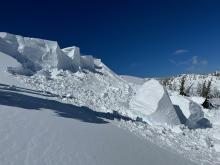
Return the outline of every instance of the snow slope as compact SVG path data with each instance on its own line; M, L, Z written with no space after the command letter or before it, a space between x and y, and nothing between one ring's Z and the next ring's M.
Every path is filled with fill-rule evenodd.
M67 165L71 164L84 165L104 165L143 164L169 164L190 165L194 164L174 152L163 149L152 143L116 126L113 121L108 119L109 114L94 111L88 108L62 102L54 95L49 92L27 88L27 84L23 84L20 80L20 75L16 76L6 73L7 66L15 67L20 65L13 58L0 52L0 66L1 70L0 85L0 158L0 165L59 165Z
M34 41L33 45L26 43L24 45L32 50L38 49L27 54L20 53L13 56L12 50L17 52L17 45L9 39L5 39L5 33L0 33L0 110L0 164L29 164L122 164L193 164L192 161L198 164L212 165L220 164L219 115L218 111L210 111L203 109L204 117L208 119L213 124L213 128L199 129L189 129L184 125L175 125L176 115L173 111L173 107L166 92L159 83L153 83L153 89L146 86L143 91L137 92L141 88L141 84L129 83L113 72L99 60L89 56L81 56L78 47L73 47L65 48L60 50L65 57L63 60L67 57L73 67L79 67L75 72L71 68L61 69L56 66L51 66L51 61L48 62L44 61L46 65L42 65L38 60L31 61L34 55L43 55L35 52L47 52L47 49L41 47L42 40L36 39L29 39ZM142 117L142 111L132 111L129 107L129 103L139 94L143 96L147 95L147 100L154 98L149 107L154 110L143 107L148 117L152 115L156 119L162 119L162 123L154 125L150 125L140 120L135 121L136 117ZM23 72L32 71L30 75L11 74L7 73L8 67L16 68L20 68L23 67ZM182 97L177 97L180 106ZM198 100L198 97L188 98L191 100ZM172 123L172 127L167 126L165 123ZM192 110L197 110L197 106L192 106ZM36 65L37 70L34 71L32 67ZM142 104L146 104L141 96ZM53 54L49 57L58 57ZM183 107L188 106L187 101ZM153 113L148 116L148 111ZM161 114L157 113L157 108Z
M1 99L0 114L1 118L0 137L1 138L0 147L1 152L0 157L0 161L1 165L22 165L26 164L39 165L67 165L71 164L86 165L104 165L102 164L110 165L114 164L116 165L143 164L147 162L151 164L181 164L179 165L194 164L179 156L169 151L162 149L155 145L145 140L139 138L126 131L115 126L100 119L95 116L87 114L87 110L77 107L68 105L53 101L47 98L38 98L1 90ZM6 101L10 101L10 105L6 103ZM20 102L19 99L26 99ZM89 121L84 120L88 117ZM161 158L157 158L159 154ZM53 112L55 108L57 111ZM46 106L42 104L48 104Z
M142 117L145 122L152 124L162 124L175 125L180 124L180 121L173 106L171 102L168 94L165 88L157 81L153 79L151 79L143 84L138 90L136 95L132 99L130 103L130 108L134 114L135 114L140 117Z
M143 78L133 76L125 75L121 75L120 77L127 81L127 82L132 84L143 85L146 80Z

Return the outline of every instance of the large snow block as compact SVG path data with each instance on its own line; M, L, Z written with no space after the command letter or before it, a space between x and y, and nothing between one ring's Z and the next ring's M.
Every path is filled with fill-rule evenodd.
M86 56L81 56L81 62L80 60L81 64L81 68L87 69L93 71L95 69L94 60L93 56L88 55Z
M80 49L78 47L72 46L74 47L69 47L62 49L63 52L72 59L72 63L75 70L78 70L80 66L80 59L81 61L80 56Z
M206 120L204 117L204 113L202 110L202 109L201 105L200 105L186 97L177 95L173 95L170 97L172 102L177 109L181 110L181 111L184 116L182 117L186 118L180 123L184 124L190 128L194 129L197 128L206 128L211 127L211 125L207 118Z
M24 37L7 33L0 33L0 51L16 59L21 63L24 68L26 68L30 69L34 71L39 70L42 68L55 68L67 70L71 70L73 69L72 60L63 52L61 50L57 42L33 38Z
M87 69L93 71L95 70L94 60L93 56L80 56L80 49L76 46L65 48L61 50L57 42L55 41L44 40L42 39L24 37L3 32L0 32L0 51L16 59L23 66L20 68L9 68L9 70L13 72L24 73L28 70L34 73L42 69L56 68L57 69L69 70L75 72L80 69Z
M180 124L180 121L176 112L173 105L172 104L168 94L166 90L157 80L151 79L143 84L137 92L137 93L132 99L130 102L130 109L132 113L136 117L140 117L145 121L150 124L156 125L159 124L176 125Z

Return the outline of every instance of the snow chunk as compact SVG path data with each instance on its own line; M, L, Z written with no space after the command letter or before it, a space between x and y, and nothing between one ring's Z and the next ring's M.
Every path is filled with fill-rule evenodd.
M215 144L214 147L216 152L220 152L220 144Z
M186 118L188 119L190 116L191 115L189 107L191 101L190 100L185 98L185 97L177 95L174 95L170 96L172 102L175 106L179 106L179 107Z
M173 132L178 133L182 133L183 132L181 128L180 129L180 125L178 125L174 126L173 128L171 128Z
M77 47L71 47L65 48L61 50L57 42L56 41L52 41L34 38L29 38L2 32L0 35L0 52L8 55L14 58L23 65L21 68L10 68L11 72L22 73L26 73L27 70L30 75L42 69L56 68L60 70L69 70L75 72L79 70L80 68L85 69L94 70L94 58L91 56L80 56L80 49Z
M39 70L43 68L50 68L67 69L71 69L72 67L72 62L70 58L63 52L61 51L57 43L58 42L39 39L24 37L7 33L2 33L0 36L0 51L16 59L22 64L24 68L27 68L33 71L35 71Z
M202 104L205 100L205 98L196 96L193 96L191 97L192 101L196 102L198 104L202 105Z
M70 47L62 49L63 52L72 59L72 63L73 63L75 69L78 70L80 65L81 65L80 62L80 49L78 47L72 46L74 47Z
M94 60L93 56L89 55L85 56L81 56L81 68L84 68L90 70L94 70L95 66L94 65Z
M150 124L161 124L176 125L180 124L180 121L172 104L168 94L166 90L157 80L151 79L145 83L141 86L137 93L131 101L130 104L130 108L134 115L143 118L143 120L149 123Z
M188 98L181 96L177 95L173 95L169 98L171 98L173 104L174 104L176 111L179 111L179 116L181 121L181 123L186 125L190 128L204 128L212 126L208 119L205 119L204 117L204 113L202 110L202 106L193 101ZM201 99L195 99L195 96L194 99L195 100L197 101ZM180 115L180 113L181 113L183 114Z

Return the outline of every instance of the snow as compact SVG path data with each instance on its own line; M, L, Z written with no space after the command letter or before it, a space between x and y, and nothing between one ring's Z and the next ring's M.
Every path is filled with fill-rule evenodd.
M88 56L81 56L81 68L84 68L90 70L94 70L95 69L94 62L94 58L92 56L86 55Z
M131 101L130 104L130 108L133 113L137 116L143 118L144 121L151 124L163 124L176 125L180 123L179 119L171 102L167 92L165 88L157 81L153 79L151 79L142 85L137 92L137 93Z
M200 97L187 97L172 93L170 97L172 102L177 110L178 110L182 113L181 116L181 123L186 125L190 128L204 128L211 127L211 123L210 122L205 116L204 112L203 112L201 104L197 104L200 103L202 99L203 100L205 100ZM194 102L195 101L197 102Z
M21 63L23 68L14 68L14 72L24 72L19 70L25 70L25 74L31 74L35 73L43 68L54 68L73 71L77 71L81 68L89 69L94 70L94 60L92 56L86 56L80 57L80 51L78 47L73 47L65 48L61 50L57 42L56 41L52 41L33 38L24 37L7 33L1 32L0 35L0 51L11 56ZM28 73L27 72L28 69Z
M214 147L217 152L220 152L220 144L216 144Z
M19 63L13 58L5 54L0 52L0 81L2 84L6 84L11 86L12 85L16 85L22 87L20 86L24 86L21 82L17 81L17 79L12 75L8 74L7 69L9 67L19 67L22 65Z
M171 151L161 148L155 144L139 137L126 130L118 127L112 122L105 118L105 113L96 112L88 108L65 103L58 101L56 97L48 92L39 90L25 88L16 86L21 82L17 78L22 76L16 75L12 75L6 72L8 65L13 67L21 65L15 59L0 52L0 66L1 70L0 85L0 150L0 164L3 165L30 165L61 165L77 164L80 165L113 165L122 165L143 164L147 162L151 164L168 164L193 165L194 163ZM58 74L62 74L64 72L55 70L54 78L59 78ZM83 73L77 72L78 78L83 78ZM14 85L12 89L8 84ZM23 84L24 87L29 84Z
M190 112L189 105L191 101L188 99L182 96L176 95L171 95L170 97L172 102L174 105L178 105L186 118L189 118L191 114Z
M212 98L211 100L212 104L213 104L218 107L220 107L220 98Z
M50 110L42 108L39 110L31 110L26 108L18 107L20 104L13 107L12 105L6 106L0 105L0 125L0 139L1 137L0 148L1 152L0 157L0 161L1 165L22 165L26 164L37 165L39 164L44 165L67 165L71 164L84 165L113 165L111 164L122 165L143 164L147 162L151 164L171 164L190 165L194 164L178 155L167 150L162 149L148 141L139 138L132 134L109 123L107 124L94 124L69 117L62 117L55 114ZM69 111L79 111L83 109L74 109L74 108ZM85 114L83 114L77 117L83 119ZM60 108L64 108L67 106L61 104ZM25 102L30 101L33 103L33 100L24 100ZM90 116L92 119L96 116ZM20 99L19 95L16 99ZM49 99L46 103L50 103ZM157 158L159 154L161 158Z
M125 75L121 75L120 77L127 81L127 82L132 84L143 85L145 81L145 79L143 78L141 78L133 76Z
M185 88L188 94L192 96L199 96L199 91L205 81L206 83L207 84L210 80L211 82L211 92L210 94L215 97L220 97L220 76L215 74L200 75L198 74L182 74L182 75L170 77L168 78L162 78L161 81L163 81L165 80L167 88L172 90L179 91L179 89L181 81L182 78L185 77Z
M70 47L62 49L62 51L66 54L72 59L73 63L75 69L78 70L80 65L81 65L80 60L80 49L78 47L72 46L74 47Z
M205 100L205 98L201 97L196 96L198 97L193 97L192 95L191 100L193 101L200 105L202 105Z
M144 84L127 81L103 64L100 59L96 59L91 56L81 56L79 47L71 47L60 49L57 42L16 36L6 33L0 33L0 154L0 165L51 164L92 164L118 164L122 165L137 164L178 164L182 165L193 164L215 165L220 164L220 128L220 113L219 109L211 110L204 109L200 106L201 98L197 97L184 97L163 88L158 81L146 79ZM212 127L191 129L181 123L180 113L194 124L201 118L211 122ZM17 68L23 68L22 72L32 71L32 75L11 74L7 72L8 67ZM48 54L52 50L50 57L56 58L39 64L42 53ZM64 65L66 58L71 62L71 70L68 66L66 70L57 66L57 61ZM145 122L134 119L142 117ZM176 101L173 106L170 98ZM19 42L15 42L19 38Z

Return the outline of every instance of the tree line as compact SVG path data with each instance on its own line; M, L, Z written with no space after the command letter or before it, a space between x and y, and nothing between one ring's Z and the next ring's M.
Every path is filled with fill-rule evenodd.
M216 89L218 88L214 88L213 92L211 92L212 83L212 79L208 81L205 81L201 84L202 83L198 83L197 88L197 94L202 97L206 98L206 99L214 97L220 97L220 92ZM185 86L186 80L186 76L183 76L181 79L180 83L179 94L181 95L188 96L190 92L189 93L191 86L189 86L186 90Z

